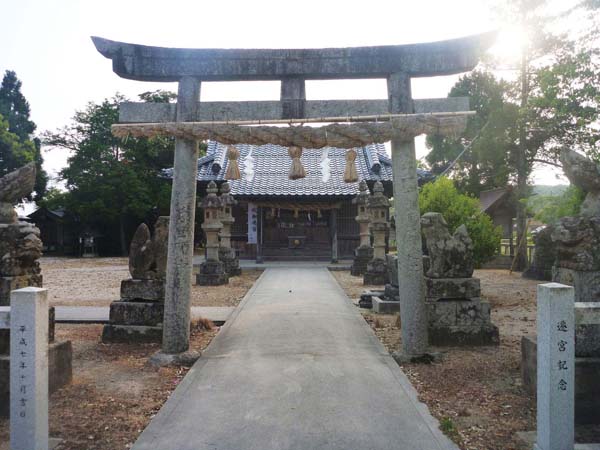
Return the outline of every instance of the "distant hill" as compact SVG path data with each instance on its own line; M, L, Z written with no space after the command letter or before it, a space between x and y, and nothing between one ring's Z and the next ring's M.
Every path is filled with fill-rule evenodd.
M569 186L570 185L534 185L532 191L532 195L549 196L558 196L562 195Z

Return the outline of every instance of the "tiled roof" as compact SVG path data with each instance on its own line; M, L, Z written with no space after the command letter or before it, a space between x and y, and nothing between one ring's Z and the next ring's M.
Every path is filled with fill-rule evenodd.
M239 163L242 179L230 181L231 193L238 196L317 195L356 195L358 191L358 183L345 183L343 179L345 167L345 157L346 149L328 148L328 154L330 161L330 176L328 181L324 183L320 163L323 149L303 149L301 160L307 174L306 178L290 181L288 174L291 163L287 147L272 145L257 146L240 144L235 147L240 151ZM357 149L356 165L359 179L388 181L392 180L391 162L382 144L375 144ZM228 146L212 141L208 143L207 155L198 160L198 180L206 182L213 180L217 181L224 180L228 162L225 154ZM254 161L254 177L251 182L244 173L245 158L251 150Z

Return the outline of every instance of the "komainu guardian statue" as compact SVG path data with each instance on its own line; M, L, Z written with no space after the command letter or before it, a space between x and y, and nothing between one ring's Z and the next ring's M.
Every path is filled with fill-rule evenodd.
M10 305L10 291L30 286L42 287L42 276L38 260L42 254L42 243L39 229L30 223L19 221L14 205L33 191L36 173L35 163L32 162L0 178L0 306Z

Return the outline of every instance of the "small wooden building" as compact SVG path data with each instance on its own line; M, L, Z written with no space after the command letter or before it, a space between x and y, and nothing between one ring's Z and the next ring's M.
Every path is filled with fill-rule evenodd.
M28 219L40 229L40 237L42 241L44 254L63 255L78 255L79 251L79 225L73 216L63 209L52 210L43 207L28 215Z
M512 240L513 225L517 210L517 200L514 194L511 186L504 188L498 188L480 192L480 209L491 217L495 226L502 226L502 238Z
M307 174L305 178L291 181L288 176L291 162L287 147L272 145L256 146L250 145L235 145L240 152L239 163L242 179L230 181L231 192L238 202L233 211L235 222L232 227L232 242L240 258L263 260L334 260L351 258L359 242L359 229L355 219L357 211L351 200L358 194L358 182L344 183L344 175L346 150L337 148L317 149L303 149L301 160ZM357 157L355 162L359 180L366 180L370 188L376 180L383 181L386 196L392 197L392 174L391 161L382 144L375 144L356 149ZM215 142L209 142L206 155L198 160L198 195L203 196L210 181L223 182L227 168L226 146Z

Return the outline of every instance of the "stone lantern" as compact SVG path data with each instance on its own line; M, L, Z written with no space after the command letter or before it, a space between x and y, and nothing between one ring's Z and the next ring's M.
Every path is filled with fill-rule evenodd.
M224 269L223 263L219 259L219 233L223 225L220 220L221 214L221 201L217 195L218 191L216 183L212 181L208 184L206 197L202 201L201 206L204 211L204 220L202 227L206 235L206 259L200 266L200 270L197 276L197 285L220 285L229 283L228 276Z
M361 276L366 272L367 264L373 257L373 248L370 242L370 234L369 229L370 217L368 207L369 191L366 181L362 180L359 184L359 194L354 198L352 202L357 205L357 209L358 213L355 219L359 224L360 234L360 243L354 252L354 260L351 269L351 275L356 276Z
M234 250L231 246L231 227L235 220L232 214L232 207L238 203L230 193L230 186L228 182L224 182L221 186L220 203L221 203L220 220L222 224L222 228L220 232L219 260L223 263L224 269L228 276L234 276L242 274L239 265L239 261Z
M387 282L387 271L385 251L386 249L385 237L389 226L388 219L388 212L390 204L389 200L384 194L383 184L379 180L374 184L373 193L368 199L367 206L371 221L369 227L373 236L373 257L369 262L364 277L364 284L382 285Z

